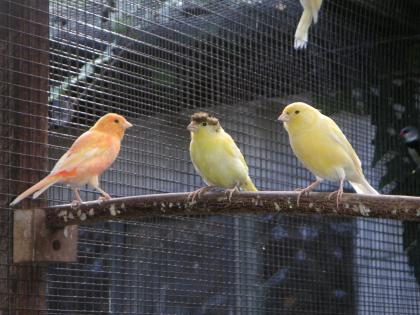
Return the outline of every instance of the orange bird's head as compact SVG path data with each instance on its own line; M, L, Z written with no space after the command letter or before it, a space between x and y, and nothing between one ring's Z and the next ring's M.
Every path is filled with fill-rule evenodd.
M127 121L123 116L113 113L108 113L100 118L91 129L91 131L98 131L106 133L117 136L120 139L122 139L124 135L126 129L132 127L132 124Z

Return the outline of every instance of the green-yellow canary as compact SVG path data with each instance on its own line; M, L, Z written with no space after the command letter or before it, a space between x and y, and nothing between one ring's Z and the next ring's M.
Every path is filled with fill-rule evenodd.
M367 181L364 176L359 158L345 136L340 129L332 119L322 114L316 109L311 106L301 102L298 102L287 105L278 119L284 123L284 126L289 135L290 144L293 151L301 163L313 173L316 177L316 181L306 188L301 190L298 196L298 203L302 194L309 192L325 179L340 182L340 186L338 190L330 194L330 197L337 194L337 207L343 193L343 186L344 180L348 180L357 193L377 195L379 194Z
M230 135L224 131L216 117L210 117L207 113L201 112L191 115L191 121L187 128L191 132L190 153L191 159L196 170L202 177L208 186L200 188L189 196L193 200L204 192L216 187L225 188L229 196L230 201L232 194L240 189L247 191L257 191L257 190L248 174L248 167L244 158L241 152Z

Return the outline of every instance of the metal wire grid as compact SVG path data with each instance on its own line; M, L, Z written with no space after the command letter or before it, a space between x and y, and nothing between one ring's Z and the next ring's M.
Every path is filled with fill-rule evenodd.
M293 34L301 11L298 1L189 1L50 1L49 20L50 63L49 118L49 169L75 138L105 112L118 111L136 125L124 139L122 153L115 164L101 179L104 188L114 196L190 190L203 185L190 163L187 149L189 140L185 127L192 112L201 109L215 114L241 147L250 167L251 176L259 189L293 189L307 184L312 176L300 166L291 153L285 133L275 119L282 106L292 100L306 99L334 117L358 151L368 178L377 187L381 178L387 172L385 155L374 169L370 163L376 154L372 139L386 143L396 140L379 133L380 124L372 125L373 116L384 123L399 124L396 113L382 110L377 93L384 93L382 81L412 80L415 76L403 60L413 43L418 26L411 18L418 10L414 1L403 4L389 1L325 1L319 23L310 29L310 46L305 52L295 52L292 47ZM204 218L167 217L138 222L111 222L80 229L79 263L50 265L44 295L47 314L355 314L416 314L418 310L418 286L403 251L401 223L382 220L354 220L313 217L306 218L283 216L228 216ZM8 283L3 313L13 309L13 272L10 257L1 263L1 278ZM56 186L47 193L50 204L66 202L71 198L68 189ZM402 84L403 105L413 97L410 89ZM11 225L10 211L0 219L2 226ZM93 192L84 190L83 199L97 198ZM13 108L7 108L2 114L13 115ZM391 191L396 184L390 183L383 191ZM333 183L321 187L326 190L335 188ZM32 6L21 9L38 10ZM11 243L10 233L6 238Z

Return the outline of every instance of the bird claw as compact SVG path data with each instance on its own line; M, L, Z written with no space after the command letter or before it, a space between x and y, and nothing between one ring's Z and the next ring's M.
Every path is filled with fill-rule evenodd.
M239 192L239 190L237 186L233 187L235 188L227 189L226 188L225 193L228 197L229 202L231 202L232 195L236 192Z
M105 193L107 194L104 194L98 198L98 201L102 201L101 202L112 199L112 198L109 194Z
M193 203L197 202L195 201L201 198L202 194L203 194L214 187L210 186L205 186L207 187L202 187L194 191L189 193L187 197L187 201Z
M311 189L305 188L298 188L294 190L297 192L299 192L297 196L297 206L300 206L300 200L302 196L303 195L307 194L308 196Z
M343 193L343 189L338 189L338 190L331 192L328 196L328 200L332 200L331 199L334 195L338 195L336 197L336 203L337 209L339 209L339 205L342 200Z
M76 208L77 208L81 205L82 201L80 200L75 199L75 201L74 199L71 203L71 208L75 209Z
M189 193L187 197L187 201L193 203L195 202L196 196L197 198L199 194L198 190L200 189L196 190L192 192Z

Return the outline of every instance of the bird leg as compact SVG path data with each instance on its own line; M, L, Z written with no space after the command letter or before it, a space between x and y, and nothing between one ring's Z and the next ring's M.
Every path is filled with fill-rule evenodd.
M341 179L340 181L340 185L339 189L329 194L328 199L330 200L334 195L338 195L336 197L336 202L337 210L339 207L339 203L340 203L342 199L343 191L344 179Z
M208 186L202 187L194 191L189 193L187 197L187 201L189 201L193 203L197 200L200 199L202 194L216 187L217 186L210 185Z
M72 188L72 190L75 196L75 198L71 203L72 208L74 208L78 206L83 202L80 196L79 189L80 188Z
M299 188L294 191L299 191L299 193L297 197L297 204L299 207L300 203L300 200L301 196L305 194L309 194L309 192L316 188L323 180L324 179L318 178L317 178L315 182L311 183L308 187L304 188Z
M112 197L98 186L94 188L96 189L96 190L102 194L101 198L100 196L99 199L100 200L108 200L112 199Z
M231 201L232 196L235 192L239 192L239 185L237 184L233 187L235 188L227 189L225 190L225 194L228 195L228 199L230 203Z

